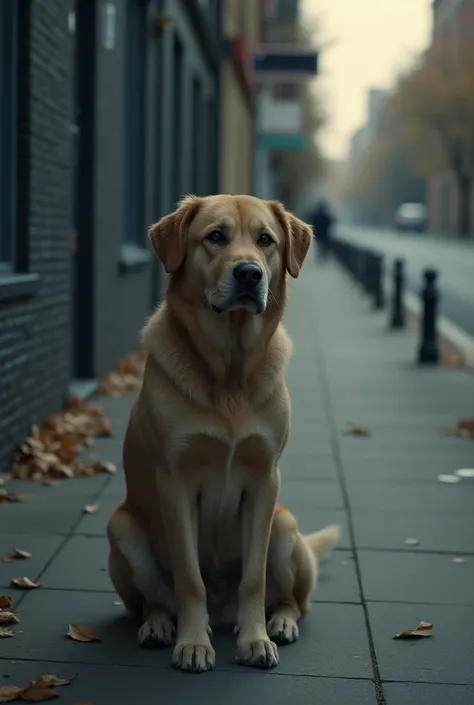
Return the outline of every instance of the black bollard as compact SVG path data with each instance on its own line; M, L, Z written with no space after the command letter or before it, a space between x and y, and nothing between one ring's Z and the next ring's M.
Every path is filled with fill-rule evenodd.
M370 250L364 249L361 254L362 254L362 277L361 282L364 289L366 293L370 295L373 289L373 254Z
M421 341L418 356L419 363L424 364L437 364L439 360L439 353L437 339L437 317L439 297L436 282L438 275L437 271L433 269L426 269L423 274L424 280L424 285L421 293L422 305Z
M391 329L400 329L404 328L405 324L404 295L405 281L405 263L403 259L396 259L394 263L393 272L392 305L390 324Z
M385 302L383 277L384 273L384 269L383 256L374 253L372 261L372 274L373 280L372 287L373 303L374 309L378 310L384 307Z

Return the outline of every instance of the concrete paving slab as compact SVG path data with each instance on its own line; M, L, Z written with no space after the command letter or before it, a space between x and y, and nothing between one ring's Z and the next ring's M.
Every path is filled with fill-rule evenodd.
M156 667L169 667L170 649L156 651L140 649L136 638L137 625L120 613L122 609L113 605L114 596L110 593L47 590L43 588L27 594L20 606L22 632L18 631L14 639L3 640L2 657L9 659L33 659L63 662L101 663L105 664ZM372 672L363 612L359 605L316 603L310 613L300 624L300 638L297 643L280 649L281 662L277 673L316 676L359 678L371 678ZM232 633L215 633L214 643L217 655L216 669L235 669L252 671L234 663L235 640ZM66 635L69 623L90 627L100 639L101 643L79 643L68 639Z
M16 548L32 554L31 558L23 559L18 559L10 563L0 563L0 587L5 588L10 588L11 580L25 575L35 582L39 576L64 542L65 538L61 536L42 535L34 534L0 533L0 558L12 556ZM20 595L19 591L9 589L9 594Z
M425 485L421 487L413 487L413 485L380 483L374 480L370 482L361 479L358 483L352 482L349 488L349 503L354 510L376 508L380 510L389 512L400 511L404 513L438 514L442 512L444 516L465 514L471 516L473 515L474 500L474 482L461 482L457 484L451 484L439 482L435 485Z
M274 705L307 705L312 702L327 705L338 705L349 702L353 705L376 705L374 685L368 680L280 676L275 671L246 673L240 670L216 671L198 676L191 676L169 668L100 666L69 663L31 662L25 661L8 664L7 683L22 685L43 673L53 673L62 677L72 677L75 673L79 674L72 684L60 689L62 699L69 703L83 702L108 705L130 705L137 702L146 705L161 701L165 697L175 705L186 705L190 702L205 701L207 705L222 705L224 699L227 705L260 705L269 701Z
M291 510L297 512L301 508L316 509L320 508L333 509L344 509L344 502L341 490L338 482L321 480L316 482L305 480L293 481L287 477L282 483L280 494L281 503L288 507Z
M399 550L405 548L404 543L405 539L411 537L419 539L419 546L409 550L417 550L454 553L474 553L474 514L458 514L442 515L434 513L430 514L417 512L408 513L402 510L389 512L378 509L355 510L352 515L354 525L356 545L360 548L394 549Z
M368 603L369 616L381 676L382 680L404 681L474 685L474 633L472 627L474 620L474 608L462 606L394 604L386 603ZM393 640L393 635L403 630L416 627L421 620L434 624L434 636L415 640ZM449 703L456 701L449 699Z
M438 684L394 683L384 683L384 689L386 700L386 705L471 705L474 701L474 686L450 685Z
M392 552L358 550L359 565L361 570L364 595L368 601L402 602L423 604L474 605L474 556L464 557L465 563L453 562L454 555L390 551Z

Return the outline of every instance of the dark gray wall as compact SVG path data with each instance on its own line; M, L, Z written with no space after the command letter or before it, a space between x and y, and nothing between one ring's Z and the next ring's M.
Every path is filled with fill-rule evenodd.
M8 469L12 449L23 439L31 423L42 421L45 415L61 406L69 382L70 334L70 243L72 212L71 135L73 40L68 31L68 11L72 4L66 0L34 0L31 4L26 0L22 0L21 38L20 55L22 70L18 75L19 112L18 119L19 168L17 262L16 270L27 270L40 276L36 290L24 289L23 293L12 286L8 300L0 300L0 470Z

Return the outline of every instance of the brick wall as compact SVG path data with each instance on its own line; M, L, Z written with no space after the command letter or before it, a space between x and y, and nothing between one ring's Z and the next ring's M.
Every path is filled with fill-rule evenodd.
M37 292L32 297L2 302L0 309L0 466L0 470L8 469L12 450L22 439L31 423L42 421L45 415L60 407L67 389L70 363L70 237L72 217L71 120L73 101L73 38L68 31L68 12L72 7L72 0L22 0L20 59L22 67L18 80L19 108L18 137L19 153L18 234L23 265L40 277Z

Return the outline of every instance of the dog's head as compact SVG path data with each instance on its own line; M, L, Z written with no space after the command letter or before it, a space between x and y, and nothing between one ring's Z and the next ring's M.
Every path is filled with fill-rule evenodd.
M217 195L203 198L190 196L183 199L175 212L165 217L150 228L150 238L154 249L168 273L186 283L190 295L206 302L215 312L222 313L234 310L245 310L257 314L266 310L271 293L288 273L297 278L311 242L312 234L310 227L287 211L278 202L261 200L250 196L237 196Z

